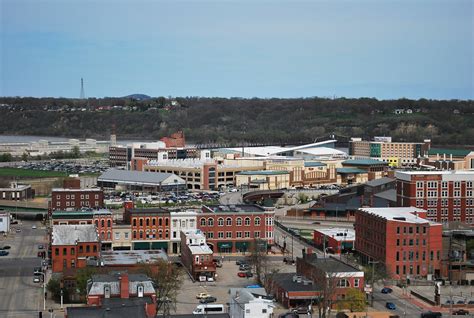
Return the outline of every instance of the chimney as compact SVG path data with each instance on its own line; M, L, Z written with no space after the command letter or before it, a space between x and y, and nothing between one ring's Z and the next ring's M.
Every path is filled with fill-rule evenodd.
M128 299L129 297L129 280L128 273L124 273L119 277L120 285L120 298L124 299Z

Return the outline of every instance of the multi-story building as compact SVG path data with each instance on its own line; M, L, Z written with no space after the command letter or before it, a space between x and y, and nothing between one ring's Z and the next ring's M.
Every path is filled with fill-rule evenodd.
M64 211L69 210L76 210L84 207L87 208L104 208L104 195L102 190L98 188L79 189L57 188L53 188L51 195L51 210L60 210Z
M17 182L12 182L8 188L0 188L0 200L25 200L29 199L34 198L35 192L32 188L31 185L21 184L15 183Z
M290 188L290 172L281 170L262 170L258 171L246 171L240 172L236 174L236 187L245 187L250 189L259 190L274 190L286 188Z
M186 232L182 231L180 234L181 240L181 260L183 265L194 279L201 281L215 280L216 266L213 260L213 251L206 243L206 236L199 230L191 230Z
M391 137L374 137L374 141L365 141L360 138L351 138L349 145L349 155L355 158L370 158L383 161L388 163L392 166L396 166L415 165L417 162L417 158L425 155L431 147L431 142L428 138L422 142L393 142Z
M427 210L427 218L432 221L445 223L453 221L463 222L474 226L474 171L470 170L460 171L397 171L395 174L397 181L397 204L404 207L413 206Z
M253 242L257 241L261 244L268 246L273 244L274 218L274 211L255 205L247 205L215 205L203 206L201 211L197 215L197 228L201 230L206 235L208 243L215 252L224 253L228 253L245 252L249 250Z
M169 250L170 234L170 212L167 210L159 208L147 208L145 209L134 208L130 209L125 209L124 218L124 223L131 225L131 230L132 250L143 250L162 249L167 252Z
M410 207L398 207L396 208L361 208L356 212L355 229L356 238L355 243L355 248L365 262L379 262L385 265L388 274L397 279L403 279L415 277L440 276L440 271L442 247L442 225L426 219L426 210Z
M171 253L176 254L180 253L180 249L181 245L180 244L181 238L180 233L183 232L192 231L196 230L196 221L197 211L188 210L186 211L170 212L171 224Z
M325 229L317 229L313 231L313 239L314 243L324 251L329 253L340 254L345 251L352 251L355 239L355 232L353 229L343 228L327 228Z
M87 258L94 257L98 259L100 251L100 240L95 225L89 224L83 224L81 225L53 225L51 242L52 254L52 268L53 272L62 272L69 269L83 268L86 267Z

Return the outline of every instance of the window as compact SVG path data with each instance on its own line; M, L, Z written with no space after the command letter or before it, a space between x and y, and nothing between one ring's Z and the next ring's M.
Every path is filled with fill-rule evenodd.
M75 248L71 248L71 255L75 255Z
M93 248L93 252L97 252L97 245L94 245Z
M86 245L86 253L90 253L90 246L88 245Z
M232 226L232 219L231 218L227 218L226 221L226 225L228 226Z
M214 224L213 225L214 221L212 218L209 218L208 221L208 226L213 226Z
M201 226L206 226L206 219L205 218L201 218L200 221Z
M397 234L400 234L400 227L397 227Z
M250 219L251 218L247 217L245 219L245 226L250 226Z
M399 261L399 251L397 251L396 254L396 261Z
M340 279L337 283L337 287L340 288L350 287L349 281L346 279Z
M158 226L160 226L161 228L162 224L162 218L159 218L158 221Z
M260 238L260 232L259 231L255 231L254 233L254 237L256 238Z
M416 184L416 188L423 188L423 181L417 181Z
M236 232L236 237L238 238L242 238L242 232Z
M208 231L207 236L209 239L213 239L214 237L213 232L209 232Z
M222 218L218 218L218 226L224 226L224 219Z
M59 248L55 248L55 255L58 256L59 256Z
M218 232L218 238L224 238L224 232Z
M242 217L241 219L240 217L236 219L236 225L238 226L242 226Z
M139 222L140 227L144 226L143 225L143 218L142 220L140 217Z
M63 248L63 256L67 255L67 248Z
M355 280L354 278L354 287L357 287L355 288L359 287L360 279L356 278Z
M120 238L120 233L119 232L115 232L114 238L115 240L119 240Z
M254 220L254 222L255 226L260 226L260 217L256 217Z
M126 232L124 234L125 239L128 239L129 238L129 234L130 233Z
M244 237L246 238L250 238L250 233L251 232L247 231L245 232L244 233Z
M226 232L226 238L232 238L232 232Z
M146 220L146 226L148 227L150 224L150 220L148 217Z
M133 239L136 239L137 237L137 232L135 231L133 231L133 236L132 234Z
M168 227L169 225L169 219L167 218L165 218L165 226Z
M79 253L83 253L83 247L81 244L79 247Z

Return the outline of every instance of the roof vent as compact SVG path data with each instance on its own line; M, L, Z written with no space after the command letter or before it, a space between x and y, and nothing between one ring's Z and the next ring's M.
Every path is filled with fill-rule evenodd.
M404 217L393 217L393 220L406 221L406 218Z

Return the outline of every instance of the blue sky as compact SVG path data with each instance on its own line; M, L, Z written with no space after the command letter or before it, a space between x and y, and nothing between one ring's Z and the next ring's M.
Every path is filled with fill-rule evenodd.
M0 26L0 96L47 96L80 97L80 77L84 78L86 96L122 96L134 93L142 93L154 96L292 97L328 96L392 98L474 99L474 1L445 0L422 0L390 1L386 0L268 1L192 1L54 0L0 0L1 21Z

